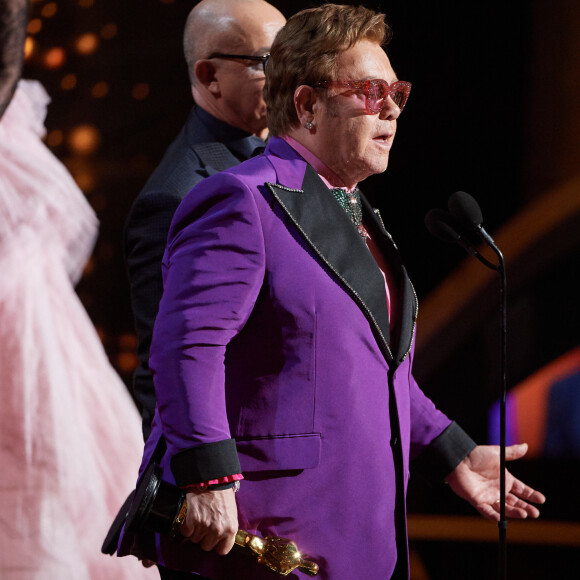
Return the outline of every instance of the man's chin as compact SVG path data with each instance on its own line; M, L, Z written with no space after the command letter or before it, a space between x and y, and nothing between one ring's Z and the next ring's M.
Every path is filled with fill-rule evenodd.
M383 159L379 160L378 159L376 163L374 163L371 169L372 170L369 176L372 175L381 174L385 172L388 166L389 158L388 153L385 158L383 155Z

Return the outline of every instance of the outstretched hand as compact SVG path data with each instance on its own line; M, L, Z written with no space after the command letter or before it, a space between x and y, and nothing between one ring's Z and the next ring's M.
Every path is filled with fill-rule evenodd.
M464 459L446 479L452 490L460 497L466 500L478 510L481 515L488 519L499 521L500 517L500 463L499 446L486 446L478 446L464 458ZM506 499L505 512L507 517L523 519L528 517L537 518L540 512L535 506L528 502L542 505L545 501L544 495L518 480L506 470ZM506 461L518 459L524 456L528 448L526 443L506 447Z

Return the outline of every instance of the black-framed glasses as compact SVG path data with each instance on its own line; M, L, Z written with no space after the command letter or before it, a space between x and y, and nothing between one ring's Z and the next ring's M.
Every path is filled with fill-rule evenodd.
M367 114L378 114L386 105L389 96L402 112L404 108L411 90L411 83L403 81L397 81L390 84L381 79L374 79L372 80L350 81L321 81L314 86L319 87L328 88L332 87L362 90L366 98L365 106Z
M229 54L222 53L212 53L207 59L217 58L232 59L246 60L258 62L262 63L262 67L265 74L266 66L267 62L270 56L269 52L261 56L251 55Z

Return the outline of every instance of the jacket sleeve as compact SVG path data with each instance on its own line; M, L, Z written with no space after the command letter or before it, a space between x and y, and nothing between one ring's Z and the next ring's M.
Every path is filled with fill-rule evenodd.
M453 422L437 409L432 401L421 391L413 377L411 377L411 458L413 462L413 470L432 482L442 481L477 445L458 424Z
M174 217L163 262L164 291L154 329L150 363L154 376L159 415L177 483L183 485L239 472L239 465L226 414L224 361L226 346L240 332L251 312L261 287L265 270L264 244L259 215L252 192L237 177L223 173L205 180L192 191L181 204Z

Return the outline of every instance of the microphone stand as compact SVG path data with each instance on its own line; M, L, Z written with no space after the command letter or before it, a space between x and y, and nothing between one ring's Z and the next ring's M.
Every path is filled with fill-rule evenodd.
M500 259L501 293L501 315L502 319L501 338L501 387L500 410L500 521L498 522L499 532L499 536L498 575L500 580L504 580L507 575L506 567L507 559L507 541L506 537L507 529L507 522L505 506L506 496L506 418L507 384L506 375L507 315L506 277L505 264L502 255L498 248L497 253Z
M500 274L500 304L501 326L501 349L500 366L501 380L500 403L500 519L498 523L499 533L498 558L498 580L505 580L507 576L507 522L505 506L506 494L506 414L507 392L506 364L507 356L507 295L506 291L507 281L504 258L501 252L492 239L481 226L479 232L498 257L498 264L494 269Z
M471 255L475 257L487 267L498 272L500 276L501 349L500 364L501 383L500 398L500 496L499 500L500 506L498 560L498 580L505 580L507 573L507 544L506 540L507 522L505 505L506 497L506 411L507 389L506 371L507 349L507 295L506 291L507 281L504 257L492 238L481 225L483 220L479 207L474 199L464 192L457 192L449 199L449 208L452 214L437 209L431 210L424 219L428 230L435 236L447 242L454 242L460 245ZM465 232L465 228L474 233L490 247L498 258L498 264L494 264L482 256L473 245L470 240L457 232Z

